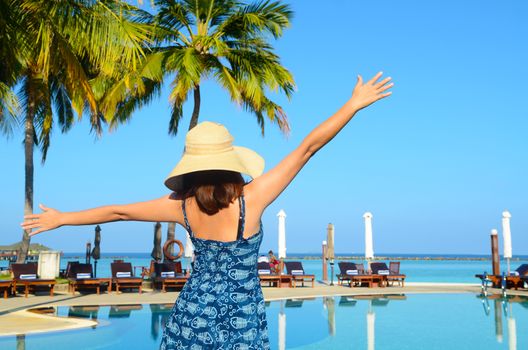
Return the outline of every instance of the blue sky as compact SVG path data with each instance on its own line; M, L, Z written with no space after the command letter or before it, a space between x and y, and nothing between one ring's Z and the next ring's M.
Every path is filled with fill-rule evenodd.
M506 209L511 211L513 254L528 254L528 120L526 104L528 91L527 3L521 0L500 2L487 0L459 1L329 1L304 0L290 2L295 13L292 26L275 45L284 65L294 73L298 89L290 102L280 95L276 97L288 114L293 130L286 138L271 124L267 124L265 137L261 137L254 117L231 103L226 93L211 81L203 83L201 119L224 123L235 137L236 143L256 150L265 158L268 170L297 145L310 130L334 112L349 98L358 73L368 77L382 70L395 81L394 93L391 97L358 114L336 139L314 157L293 183L268 209L263 218L265 233L262 250L277 249L277 212L283 208L287 214L287 252L319 252L329 221L335 224L337 253L363 253L364 247L362 214L367 210L373 213L374 253L416 253L485 254L489 252L489 234L492 227L501 230L501 212ZM47 163L42 167L36 151L35 184L35 202L67 211L114 203L125 203L155 198L167 193L162 182L182 153L184 132L173 138L166 135L169 116L168 93L166 88L160 98L136 114L130 123L98 139L91 135L86 121L82 121L67 134L54 133ZM24 189L22 134L22 128L11 139L0 138L1 181L4 185L0 202L0 244L12 243L20 239ZM153 223L127 223L103 224L102 249L108 252L151 252ZM93 240L93 226L66 227L40 235L32 240L66 252L81 251L88 240ZM186 131L192 107L187 104L181 130ZM183 238L183 228L177 227L177 237Z

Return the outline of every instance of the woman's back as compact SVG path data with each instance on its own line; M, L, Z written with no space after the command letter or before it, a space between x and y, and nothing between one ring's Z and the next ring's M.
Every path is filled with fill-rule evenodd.
M256 269L256 264L263 233L261 229L246 239L243 235L245 224L245 202L242 195L236 202L238 206L236 218L237 227L235 239L219 240L196 236L192 226L186 200L181 204L185 225L195 247L195 258L191 277L181 292L165 329L161 349L184 348L192 345L194 349L265 349L269 348L264 302ZM218 213L217 221L229 225L233 223L227 217L232 211L231 207L225 213ZM215 218L210 217L208 222L200 228L208 227Z
M186 214L188 221L192 227L192 230L196 238L227 242L236 240L238 230L240 211L240 199L235 199L227 208L223 208L213 215L209 215L201 211L194 197L190 197L182 201L182 207L185 200ZM245 212L243 237L247 238L257 233L260 229L260 217L261 213L254 209L252 201L253 194L248 190L246 185L244 191L244 202Z

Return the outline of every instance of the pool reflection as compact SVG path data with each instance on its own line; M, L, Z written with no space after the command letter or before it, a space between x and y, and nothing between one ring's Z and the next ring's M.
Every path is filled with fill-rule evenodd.
M109 316L109 318L129 318L131 315L132 311L137 310L142 310L143 306L141 305L114 305L110 307Z
M272 349L288 349L309 350L332 349L361 349L380 350L401 348L402 343L408 349L422 349L425 343L428 349L438 350L467 348L504 350L528 349L528 340L525 330L528 323L528 298L492 296L486 298L472 294L449 294L419 295L388 294L379 296L369 295L318 297L314 299L295 299L267 302L268 330ZM30 349L51 348L57 350L70 349L73 342L84 345L83 349L153 349L158 347L164 327L172 309L172 304L168 304L71 307L55 307L41 308L35 312L62 317L74 317L97 320L97 328L4 338L0 340L0 349L26 348Z
M170 312L174 304L170 303L171 304L151 304L149 305L151 312L151 336L153 340L157 340L160 336L168 320Z
M93 320L97 320L98 316L99 308L101 307L97 306L71 306L68 310L68 317L72 317L85 318Z
M490 300L493 300L494 310L494 315L495 335L497 343L502 343L504 338L503 315L506 320L508 336L508 350L517 350L517 332L516 321L513 312L512 304L517 303L524 308L528 308L528 301L526 297L518 296L485 295L481 294L477 296L481 300L484 307L485 316L490 316Z
M359 301L363 301L368 302L368 308L366 314L367 336L367 348L370 350L375 350L375 309L387 307L391 301L407 300L405 294L386 294L384 295L334 296L328 296L320 298L297 298L278 301L273 303L279 305L277 324L277 349L283 350L292 346L286 343L287 339L286 333L287 325L287 309L297 309L306 307L306 319L311 319L314 317L308 314L313 310L314 305L314 301L322 299L323 313L322 317L326 319L327 327L326 336L335 337L337 328L336 315L336 308L346 308L355 307ZM300 321L292 314L293 322ZM267 307L273 307L271 303L267 303ZM294 329L299 326L297 324L291 329ZM274 314L271 310L267 314Z

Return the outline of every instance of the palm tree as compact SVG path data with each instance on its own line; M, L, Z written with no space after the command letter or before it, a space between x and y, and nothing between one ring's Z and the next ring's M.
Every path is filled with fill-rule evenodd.
M88 111L92 128L96 133L100 134L105 115L98 110L98 102L90 81L99 75L111 78L119 77L124 66L135 70L145 57L143 46L150 41L151 26L147 23L142 23L145 17L143 13L132 6L120 1L99 1L79 0L57 1L35 0L1 0L2 10L11 11L10 15L4 14L4 18L11 20L15 19L15 24L9 27L8 37L14 40L21 48L14 61L19 69L11 71L16 75L10 80L4 76L0 76L3 85L12 89L16 85L20 86L18 94L24 116L25 190L25 215L33 213L33 153L35 144L41 147L43 163L46 159L54 123L58 125L64 133L75 123L75 114L80 119L84 111ZM29 232L24 230L21 248L17 260L25 261L29 245ZM2 50L1 55L12 59ZM23 12L23 16L16 15Z
M159 11L155 19L159 29L158 36L159 50L165 54L164 69L167 74L175 74L170 95L172 110L168 133L176 134L182 115L182 106L192 91L194 104L189 130L198 123L201 99L200 86L203 78L213 78L228 91L233 102L243 106L247 110L254 113L263 133L265 116L286 133L289 129L287 117L282 108L267 96L266 91L282 91L289 99L294 91L294 82L291 73L280 64L279 58L268 41L268 37L280 38L285 28L289 26L292 13L289 6L278 1L261 1L248 4L232 0L156 0Z
M164 70L166 74L175 74L170 95L172 110L169 125L169 134L175 135L183 115L183 105L192 91L194 104L188 131L198 124L201 100L200 86L202 79L213 78L230 93L231 100L254 114L263 134L265 116L283 131L288 133L289 127L287 117L282 108L265 95L267 90L275 91L280 90L290 99L295 87L291 73L281 65L268 40L271 34L277 40L282 34L284 29L289 26L292 13L289 6L278 1L261 1L248 4L231 0L156 0L155 3L159 9L157 16L159 49L164 55ZM169 223L167 239L174 239L175 223Z

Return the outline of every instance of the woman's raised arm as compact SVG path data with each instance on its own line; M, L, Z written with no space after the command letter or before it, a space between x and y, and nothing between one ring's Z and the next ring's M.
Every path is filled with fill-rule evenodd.
M124 205L114 205L104 206L86 210L74 212L61 212L57 210L40 205L42 213L28 215L24 217L24 221L21 225L24 230L35 230L30 233L30 236L66 225L86 225L126 220L161 222L183 222L183 218L181 210L181 200L174 200L173 195L168 195L154 200Z
M333 138L353 117L358 111L383 98L389 96L392 92L386 91L392 87L391 78L380 79L383 73L379 72L370 81L363 83L362 77L358 75L358 80L353 92L351 99L344 104L337 112L314 129L309 134L296 149L287 156L274 168L254 180L246 186L248 192L253 193L252 198L253 205L262 211L279 196L280 193L284 190L313 155Z

